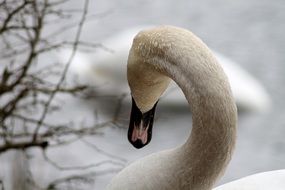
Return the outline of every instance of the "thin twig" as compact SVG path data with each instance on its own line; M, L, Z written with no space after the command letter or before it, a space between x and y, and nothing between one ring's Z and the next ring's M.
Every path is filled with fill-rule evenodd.
M128 162L127 161L126 159L115 155L109 153L99 148L95 145L84 139L81 139L82 143L83 142L87 145L93 149L97 152L103 155L110 157L112 159L116 159L122 161L124 163Z
M111 169L97 170L94 172L88 172L90 173L75 175L77 174L69 175L69 176L58 179L57 179L53 181L48 185L46 189L48 190L52 190L57 189L56 187L61 184L67 183L71 183L73 181L81 181L85 183L93 183L94 181L94 177L100 176L112 173L116 173L120 171L123 168L109 168Z
M102 166L108 164L108 165L111 164L111 165L124 167L125 165L120 162L116 162L112 160L106 160L95 163L90 164L86 165L78 166L62 166L57 163L49 158L46 150L43 150L43 156L46 161L54 167L59 170L85 170L93 168Z
M45 118L48 111L49 106L54 97L64 80L65 80L66 74L73 59L75 55L76 49L77 51L78 42L80 38L81 33L85 19L86 15L87 15L89 0L85 0L84 9L82 17L78 27L78 30L75 39L74 45L72 51L72 53L64 69L60 79L55 89L51 94L44 108L44 110L40 118L37 126L34 132L33 139L33 141L36 141L38 134L38 132Z
M0 29L0 34L4 32L5 30L6 32L7 26L8 24L13 17L20 11L29 3L31 3L31 1L29 1L25 0L22 4L13 10L13 11L8 14L8 16L3 23Z

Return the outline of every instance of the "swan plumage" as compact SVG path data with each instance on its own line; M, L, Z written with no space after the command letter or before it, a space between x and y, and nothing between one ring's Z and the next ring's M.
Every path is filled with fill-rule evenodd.
M256 174L245 177L228 183L215 188L214 190L284 190L285 186L285 170L276 170L272 171L269 171Z
M192 110L192 132L188 139L183 145L176 148L155 153L136 161L128 166L113 178L107 189L112 190L130 189L143 190L166 190L170 189L189 190L211 190L215 183L222 175L231 157L234 147L236 136L237 110L227 77L211 52L202 41L189 31L171 26L162 26L140 32L134 39L128 60L128 80L133 100L133 105L130 122L131 134L134 129L143 131L150 129L143 123L150 121L144 118L149 116L148 112L154 109L159 97L167 87L170 78L174 80L182 90ZM253 175L215 188L215 190L261 190L265 189L280 190L285 188L285 170L279 170ZM139 145L144 146L144 142L138 138L130 137L130 141L134 146L138 145L137 141L141 141ZM134 112L142 112L138 115L132 119ZM136 132L134 136L140 136Z
M76 55L71 65L71 71L80 77L83 82L90 85L99 86L99 91L103 94L120 94L128 91L124 66L121 66L127 63L127 55L132 43L132 40L136 33L143 28L149 28L149 26L138 26L117 33L117 34L110 37L102 42L102 45L108 49L100 48L96 49L95 53L87 53L80 50L76 52ZM270 98L263 86L259 82L240 66L228 58L218 52L214 52L217 58L228 75L232 90L238 106L241 110L258 111L266 111L270 106ZM181 90L173 82L171 86L167 91L161 102L173 105L187 105ZM58 56L62 62L66 62L72 50L66 48L61 50L58 55Z

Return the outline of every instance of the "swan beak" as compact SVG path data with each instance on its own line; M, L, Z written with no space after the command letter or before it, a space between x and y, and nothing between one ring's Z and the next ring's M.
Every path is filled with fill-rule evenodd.
M138 149L143 147L148 144L151 140L152 134L152 129L155 111L156 106L157 102L155 104L152 109L144 113L143 114L137 106L133 98L132 99L132 106L130 118L130 122L128 132L128 139L131 144L136 148Z

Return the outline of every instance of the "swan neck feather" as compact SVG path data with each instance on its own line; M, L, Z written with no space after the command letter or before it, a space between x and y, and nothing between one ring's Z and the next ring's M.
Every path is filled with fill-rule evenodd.
M171 151L166 154L161 154L160 159L164 156L172 157L172 163L169 163L169 168L175 168L175 171L169 171L169 175L176 175L176 179L179 178L184 180L180 184L176 184L181 190L188 189L207 190L211 189L218 178L223 172L231 157L235 142L237 115L237 111L227 77L210 50L201 40L189 31L183 29L170 26L164 26L140 32L135 38L130 52L128 64L128 77L132 93L136 101L141 102L143 109L148 109L149 105L154 104L166 88L169 82L169 78L175 81L183 91L192 111L192 131L190 136L184 145ZM146 81L148 81L146 86L140 92L137 83L143 84ZM149 97L141 101L140 97L144 97L153 91L154 95ZM173 178L172 183L178 183ZM143 104L150 104L144 108ZM170 180L170 176L164 176ZM132 83L137 80L136 84Z

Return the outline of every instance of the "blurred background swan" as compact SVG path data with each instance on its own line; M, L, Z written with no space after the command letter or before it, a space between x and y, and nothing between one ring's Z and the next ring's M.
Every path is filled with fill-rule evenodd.
M95 87L97 93L103 95L119 95L123 93L128 93L129 89L127 85L126 74L125 75L128 55L128 52L131 46L133 37L141 30L152 27L150 26L135 26L117 33L102 41L103 48L99 48L91 52L77 51L70 68L73 74L76 75L79 80L84 83ZM239 65L230 59L220 53L214 51L217 58L222 65L229 78L236 102L240 111L251 111L264 112L270 108L270 98L266 91L260 82L258 81ZM161 104L172 106L187 106L187 103L181 91L173 82L172 85L166 92L160 103ZM61 63L66 63L71 54L72 49L65 48L58 52L58 57Z

